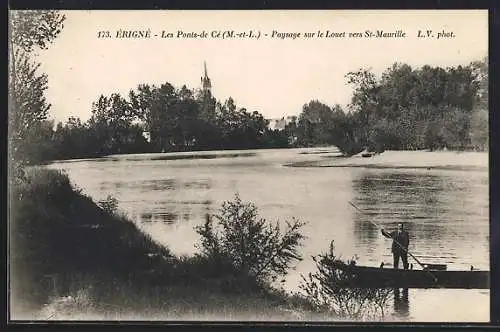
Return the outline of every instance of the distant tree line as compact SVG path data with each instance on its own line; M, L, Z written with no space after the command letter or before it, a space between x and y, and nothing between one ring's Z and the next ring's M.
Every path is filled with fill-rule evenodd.
M471 65L446 68L424 66L419 69L412 69L409 65L396 63L386 70L378 80L370 70L364 69L346 74L347 81L354 87L352 99L346 111L338 105L331 107L315 100L304 105L296 126L295 134L298 139L297 144L303 146L336 145L346 154L354 154L366 149L373 151L393 150L436 149L465 149L484 150L488 148L488 64L486 59L469 64Z
M93 157L114 154L150 152L171 152L201 150L266 148L288 147L288 139L283 133L268 129L269 122L257 111L250 112L243 108L238 108L231 97L223 102L218 101L208 92L191 90L184 86L179 89L174 88L169 82L159 86L143 84L130 91L127 97L114 93L109 96L101 96L92 104L92 114L89 120L85 122L75 117L71 117L64 123L58 123L55 127L52 121L39 121L30 129L32 150L28 154L35 160L41 161L46 160Z
M217 100L208 91L188 89L185 85L177 89L169 83L159 85L141 84L124 96L117 93L106 96L102 95L92 104L91 117L86 121L71 116L65 123L56 124L47 118L50 106L44 96L47 85L47 75L38 72L39 65L30 54L32 46L24 43L20 35L18 51L11 58L11 81L10 144L11 158L24 163L36 163L58 159L86 158L115 154L209 150L300 147L335 145L348 156L366 149L373 151L427 149L466 149L485 150L488 146L488 66L486 58L464 66L445 68L425 66L416 70L405 64L394 64L378 78L368 68L346 74L347 83L354 87L350 104L344 109L338 105L330 106L315 100L304 105L299 116L294 118L281 130L269 130L269 122L261 113L238 107L232 97L222 102ZM57 16L44 18L51 21L63 20Z

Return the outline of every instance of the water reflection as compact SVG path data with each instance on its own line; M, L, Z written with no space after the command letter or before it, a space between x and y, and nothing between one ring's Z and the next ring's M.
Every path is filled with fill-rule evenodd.
M487 200L487 191L483 185L486 174L476 173L455 173L391 170L377 170L371 169L360 172L352 181L353 201L364 213L353 211L353 233L356 243L356 249L360 258L360 263L364 265L378 266L382 262L392 264L391 241L381 236L379 227L375 226L372 222L390 231L396 229L399 222L403 222L410 235L410 250L421 262L428 263L447 264L449 269L469 270L470 262L481 262L482 267L488 269L487 256L479 254L477 240L488 233L487 210L484 205ZM408 289L394 289L394 312L397 318L405 320L410 318L410 302ZM423 290L413 290L412 299L420 297Z
M404 222L406 230L410 233L410 249L420 257L427 258L444 263L456 262L461 257L456 253L460 252L469 258L470 254L463 250L465 242L473 246L471 239L471 232L479 235L487 231L487 223L477 228L478 210L471 210L471 206L478 205L478 201L482 203L485 190L477 191L478 187L470 184L477 183L477 179L458 178L438 173L390 171L369 170L360 173L360 176L353 180L354 202L364 213L356 211L354 215L354 236L358 244L359 255L369 254L371 262L381 259L372 255L377 254L386 259L390 256L390 241L384 241L381 236L379 227L375 226L372 222L388 230L396 229L399 222Z
M408 288L401 289L397 288L396 287L393 291L394 301L394 312L396 316L397 317L403 320L405 320L409 318L409 292Z
M153 218L153 214L149 212L144 212L140 214L140 220L144 222L151 222Z
M142 207L143 211L139 213L138 220L143 223L160 222L170 224L177 222L187 222L195 219L211 211L212 200L206 200L196 201L194 200L159 200L152 202L154 206L146 207Z
M252 157L258 154L251 152L246 153L242 152L238 153L204 153L197 153L175 154L176 153L171 154L167 154L150 158L150 160L173 160L196 159L210 159L227 158L248 157Z
M137 189L143 191L153 191L174 190L178 188L178 182L174 179L156 179L154 180L147 180L137 181L133 182L125 180L121 181L105 181L101 182L100 186L100 190L104 191L113 190L119 190L127 188Z
M148 223L153 222L157 222L172 223L178 221L180 217L178 213L174 212L167 212L163 211L161 212L144 212L140 214L140 221ZM188 221L189 219L189 214L186 214L185 217Z
M177 254L192 254L197 251L193 244L200 240L193 227L203 223L205 214L219 209L221 203L239 192L244 200L256 203L263 218L279 221L292 216L309 223L305 228L307 239L302 250L304 259L287 278L287 289L296 291L301 279L299 275L313 271L315 265L309 257L323 251L333 238L340 253L346 258L358 255L362 265L380 266L381 260L392 264L391 241L382 236L378 228L368 221L373 221L389 230L394 229L399 221L404 221L410 234L410 250L421 262L448 264L448 269L469 269L471 264L480 269L488 269L488 234L489 230L488 173L417 169L385 169L350 167L330 167L310 168L281 166L290 163L322 159L332 161L320 154L301 154L302 150L259 151L256 156L243 155L236 158L217 158L210 160L162 160L165 155L118 156L115 161L104 159L92 161L61 163L53 166L67 169L71 179L96 200L105 199L109 193L119 200L121 209L135 217L143 230ZM394 299L394 308L401 313L410 311L411 319L420 320L434 317L443 318L448 313L456 315L455 320L462 318L455 304L459 295L474 296L475 291L423 290L411 290L411 309L404 292ZM417 153L417 158L426 158L430 161L446 165L458 158L455 154L426 153L422 155ZM368 214L359 213L346 202L352 201ZM484 307L468 308L469 300L463 300L463 308L484 311ZM488 304L488 295L481 295L476 302ZM469 157L460 157L460 163L469 164ZM441 301L433 301L437 296ZM439 305L439 309L430 308Z
M202 179L204 180L187 181L183 183L184 188L203 189L210 189L212 186L210 180L211 179Z
M178 220L179 216L177 213L165 212L161 213L157 213L156 215L161 222L172 223Z
M164 179L144 180L134 182L128 181L104 181L100 183L100 191L119 190L128 188L135 189L142 191L154 191L177 190L181 188L192 189L209 189L213 187L210 179L203 179L189 180L182 182L173 178Z

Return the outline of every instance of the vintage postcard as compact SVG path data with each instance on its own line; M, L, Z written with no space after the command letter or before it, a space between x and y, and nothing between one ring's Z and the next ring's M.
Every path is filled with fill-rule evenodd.
M488 152L488 11L484 10L351 10L193 11L171 10L117 11L9 11L9 307L11 320L81 320L343 322L488 322L490 318Z

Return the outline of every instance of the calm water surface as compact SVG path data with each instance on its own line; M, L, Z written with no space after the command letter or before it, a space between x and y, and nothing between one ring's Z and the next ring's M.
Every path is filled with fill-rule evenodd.
M289 149L227 152L192 154L152 154L113 156L107 158L54 163L49 167L65 169L74 183L97 201L112 195L119 200L120 208L136 221L140 227L177 254L193 254L198 238L192 227L202 223L206 213L216 212L223 201L232 199L237 192L242 199L256 204L262 216L271 220L285 220L294 217L307 222L304 232L307 236L303 249L304 259L288 277L285 284L286 289L296 290L301 280L300 275L315 270L310 256L326 251L333 239L337 251L345 258L357 257L360 264L379 266L381 262L391 265L390 240L384 238L370 220L390 230L402 221L410 233L410 251L422 262L447 264L449 269L489 269L489 213L487 155L478 153L428 152L388 152L371 159L383 167L361 167L289 167L284 165L295 162L324 161L333 155L316 153L309 149ZM415 321L489 321L489 290L410 290L403 307L396 299L395 307L400 319ZM394 160L410 160L409 164L426 165L430 162L444 167L398 167ZM347 201L352 201L369 215L362 214L351 207ZM340 164L347 159L337 158ZM329 163L335 165L335 157ZM463 167L472 163L474 167Z

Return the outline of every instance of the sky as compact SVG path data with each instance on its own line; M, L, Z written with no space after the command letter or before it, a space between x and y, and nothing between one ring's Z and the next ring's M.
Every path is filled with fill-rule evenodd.
M66 121L69 116L76 116L86 121L91 115L91 104L102 94L107 95L117 92L125 95L139 84L145 83L158 85L168 82L177 87L199 88L205 60L212 83L212 94L220 101L232 97L238 106L261 112L267 119L300 114L303 105L314 99L330 105L348 103L353 92L344 75L360 68L371 68L378 76L395 62L406 63L416 68L427 64L444 67L468 64L486 56L488 52L488 16L485 10L429 11L322 10L306 11L161 11L73 11L65 12L66 18L64 29L48 50L39 52L38 59L42 64L41 70L49 76L49 88L46 95L52 105L51 117L57 121ZM170 32L206 32L231 30L261 32L260 39L237 38L233 39L207 38L160 38L163 30ZM113 37L120 30L151 30L152 37L148 39L118 38L97 38L98 32L108 30ZM365 32L365 30L391 32L399 30L407 34L405 38L348 38L349 32ZM281 33L301 33L301 37L284 39L272 37L273 31ZM347 37L316 37L318 32L345 32ZM417 38L419 29L423 34L432 29L433 38ZM439 32L453 32L454 37L436 38ZM304 32L314 32L315 38L303 38Z

